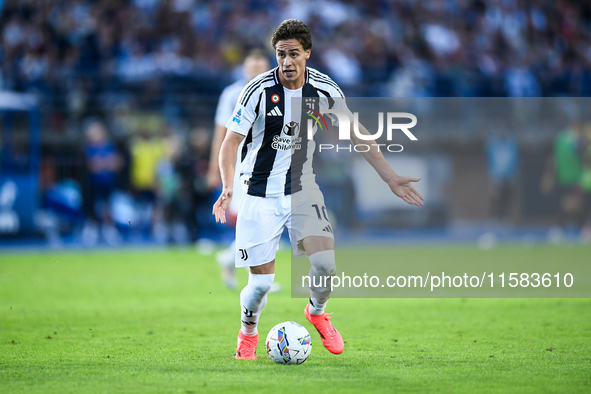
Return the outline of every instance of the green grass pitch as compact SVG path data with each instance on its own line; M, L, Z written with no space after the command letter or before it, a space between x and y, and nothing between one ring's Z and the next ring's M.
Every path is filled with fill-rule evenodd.
M149 250L127 252L10 254L0 255L0 393L93 393L97 392L180 393L215 392L259 393L433 392L591 392L591 299L333 299L326 310L334 313L332 320L347 342L344 354L336 356L323 349L318 334L304 318L303 311L306 300L289 298L289 255L284 252L278 256L277 280L285 286L283 292L270 295L260 322L259 358L255 361L234 360L235 342L239 327L239 292L228 291L222 284L214 257L197 254L193 249ZM313 350L307 362L300 366L277 366L265 354L263 341L269 328L285 319L303 323L312 334ZM563 247L544 246L526 250L514 246L516 259L522 253L535 253L540 258L589 258L590 246ZM441 259L443 248L400 248L397 259ZM473 258L480 253L505 253L510 246L483 252L471 247L452 247L458 258ZM246 282L246 275L243 269L239 273L241 287Z

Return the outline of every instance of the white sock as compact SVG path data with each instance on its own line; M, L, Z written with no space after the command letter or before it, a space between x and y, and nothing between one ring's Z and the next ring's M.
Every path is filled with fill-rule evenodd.
M309 274L311 279L310 296L310 305L309 310L312 315L320 315L324 313L324 310L330 295L331 290L330 285L330 278L336 274L335 254L334 250L328 250L315 253L308 257L312 265Z
M267 294L269 291L274 280L274 274L267 274L261 275L249 273L249 278L248 283L243 289L240 294L241 310L241 331L248 336L255 336L258 332L257 327L260 314L265 306L267 299Z
M324 312L328 299L326 299L326 301L322 303L316 298L314 298L310 297L309 302L310 305L309 310L310 314L315 315L322 315Z

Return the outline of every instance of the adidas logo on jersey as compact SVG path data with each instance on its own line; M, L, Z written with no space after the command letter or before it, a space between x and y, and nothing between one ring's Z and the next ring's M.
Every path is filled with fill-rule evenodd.
M322 231L333 233L333 231L330 225L329 225L325 227Z
M280 110L276 105L272 110L267 113L267 116L283 116L283 115Z

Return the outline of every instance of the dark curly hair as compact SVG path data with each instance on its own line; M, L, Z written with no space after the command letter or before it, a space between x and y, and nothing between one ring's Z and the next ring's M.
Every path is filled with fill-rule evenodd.
M282 22L273 33L271 40L271 42L274 49L277 43L284 40L295 39L301 44L304 50L312 49L312 36L309 27L302 21L294 19L289 19Z

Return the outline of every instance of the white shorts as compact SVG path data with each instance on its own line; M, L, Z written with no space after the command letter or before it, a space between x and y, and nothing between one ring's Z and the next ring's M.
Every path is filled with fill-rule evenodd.
M275 259L281 236L285 226L288 230L294 256L299 257L307 255L301 242L304 238L312 236L322 236L334 239L333 231L328 216L321 191L317 188L310 191L300 192L293 195L274 197L257 197L249 195L244 191L238 215L236 227L236 254L235 263L236 267L249 267L263 265Z

